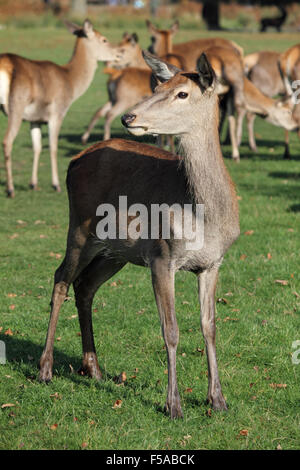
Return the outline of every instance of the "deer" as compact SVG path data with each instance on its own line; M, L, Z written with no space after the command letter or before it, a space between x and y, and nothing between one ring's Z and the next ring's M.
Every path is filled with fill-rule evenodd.
M294 104L293 113L293 119L297 122L298 128L298 136L300 139L300 113L299 92L300 91L296 89L299 87L300 73L300 44L296 44L280 55L278 63L280 72L282 76L286 90L287 95L291 98Z
M148 50L152 53L160 57L161 57L168 53L173 53L176 55L184 58L186 64L187 70L194 70L198 59L203 51L211 47L217 46L220 47L234 49L239 54L242 59L243 55L243 49L238 44L233 41L222 38L216 37L197 39L182 43L173 44L173 39L179 28L179 22L177 21L167 30L161 30L148 20L146 20L146 24L151 37L152 44L150 46Z
M207 401L217 410L226 410L227 406L222 391L218 370L216 351L215 296L218 272L225 254L240 234L238 203L234 185L226 168L221 151L218 132L219 109L215 74L205 55L200 55L195 72L185 72L144 51L145 59L159 81L152 96L146 98L122 117L122 123L132 135L168 134L179 136L181 143L181 155L176 155L154 146L124 139L113 139L95 144L73 158L68 168L67 183L69 202L69 227L65 257L55 274L50 317L45 346L40 361L39 379L43 382L51 381L53 371L53 343L60 309L66 297L69 287L73 284L81 329L83 353L82 372L98 380L102 378L94 344L91 308L94 296L99 287L125 266L128 262L151 269L152 283L167 353L168 371L168 386L165 410L172 419L183 417L177 381L176 368L176 351L179 339L179 333L175 311L174 277L177 271L182 270L194 273L197 277L201 315L201 326L206 348L208 367L208 388ZM167 204L169 214L176 207L183 208L186 203L190 209L192 224L197 226L197 208L204 204L203 233L203 244L187 248L187 236L176 238L174 234L187 216L187 212L181 212L182 218L169 217L170 235L163 236L163 222L158 222L158 237L131 237L128 224L132 219L132 213L124 212L118 203L120 195L126 195L129 204L142 203L150 214L154 204ZM100 215L108 203L116 208L116 222L125 235L110 235L97 238L97 229ZM138 223L141 234L147 232L147 217ZM201 224L195 231L195 236L202 231ZM149 234L155 228L150 223ZM118 219L120 214L122 219L119 226Z
M260 51L248 55L244 57L245 72L248 78L258 90L262 92L266 97L271 98L279 95L285 98L286 96L286 91L278 65L280 54L279 52L271 51ZM254 133L254 123L256 115L250 112L246 112L249 143L250 149L256 152L257 150ZM285 149L283 158L287 159L290 158L289 143L289 133L286 129L284 141ZM241 139L241 128L240 133L239 139ZM262 102L266 100L261 100Z
M72 103L82 95L89 87L94 77L97 67L98 61L117 60L121 55L118 49L110 44L106 38L93 28L92 22L85 20L82 27L71 22L65 22L68 29L77 37L72 57L68 63L62 66L52 62L31 60L12 53L0 54L0 106L9 119L3 142L3 147L6 167L7 193L8 197L14 197L15 193L13 181L11 157L13 143L17 135L23 120L30 122L34 158L30 185L31 189L37 189L39 157L42 149L41 136L41 123L48 123L52 179L52 186L57 192L61 191L58 174L57 157L58 137L63 120Z
M280 16L272 18L262 18L260 22L261 27L260 32L264 32L268 29L266 28L272 27L276 28L277 31L280 32L282 26L286 20L287 16L287 11L285 7L281 5L277 5L277 7L280 11Z

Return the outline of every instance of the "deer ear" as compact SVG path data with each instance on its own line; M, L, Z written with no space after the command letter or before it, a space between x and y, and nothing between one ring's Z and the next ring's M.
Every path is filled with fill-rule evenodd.
M144 59L149 66L152 70L154 74L159 80L160 82L164 82L168 80L182 70L179 69L175 66L167 63L163 61L157 57L151 54L147 51L143 51L143 55Z
M199 81L202 88L206 89L210 87L213 83L215 79L215 73L208 60L205 54L203 52L197 61L197 70L199 74Z
M152 32L152 33L157 31L157 28L152 24L150 20L146 19L146 25L149 31Z
M73 34L78 35L79 32L82 31L82 27L78 25L67 20L64 20L64 23L68 30Z
M84 22L83 26L83 30L86 36L87 36L93 32L93 26L91 22L89 21L91 20L86 19Z
M170 30L172 34L175 34L179 29L179 22L178 20L171 26Z
M131 36L131 43L136 44L137 44L139 40L138 35L134 32Z

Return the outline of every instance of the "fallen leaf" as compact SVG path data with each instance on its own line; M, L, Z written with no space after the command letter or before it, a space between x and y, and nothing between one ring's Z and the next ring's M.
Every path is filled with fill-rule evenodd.
M278 383L280 384L275 383L271 383L268 385L274 389L279 388L286 388L287 386L287 384L282 384Z
M239 433L239 435L244 436L248 436L249 433L247 429L242 429Z
M240 257L240 260L244 260L248 257L247 256L246 254L242 254Z
M57 392L54 392L56 393L50 395L51 398L55 398L55 400L60 400L62 399L62 395Z
M20 234L15 233L13 234L10 236L9 235L9 239L13 240L14 239L20 236L18 235Z
M224 298L218 298L217 300L217 304L218 303L228 304L228 300Z
M117 409L121 407L122 405L122 400L118 400L120 399L116 400L112 408L115 409Z
M11 329L9 327L5 332L4 334L9 336L13 336L13 333Z
M2 404L1 407L3 409L16 406L15 404L9 403L4 403L6 404Z
M87 442L83 442L81 446L81 448L85 448L89 445L88 444Z
M267 256L268 259L272 259L272 257L271 253L268 253Z
M17 297L17 294L13 293L9 293L8 292L7 297L12 298Z
M275 283L286 286L287 284L288 286L288 281L286 280L275 280Z
M50 428L52 430L56 430L58 426L58 424L54 423L56 424L51 425Z
M254 231L255 230L249 230L245 232L244 231L244 235L250 236L253 235Z
M9 306L9 308L10 310L14 310L15 308L15 304L13 304Z
M294 294L297 298L300 298L300 296L296 291L292 293Z
M278 444L276 448L276 450L282 450L282 448L280 444Z
M191 388L186 388L185 391L185 393L192 393L193 389Z

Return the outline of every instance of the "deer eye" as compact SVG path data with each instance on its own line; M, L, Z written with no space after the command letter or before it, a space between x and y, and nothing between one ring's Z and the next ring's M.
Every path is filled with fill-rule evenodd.
M179 92L177 96L178 98L182 99L186 99L188 97L188 93L184 92Z

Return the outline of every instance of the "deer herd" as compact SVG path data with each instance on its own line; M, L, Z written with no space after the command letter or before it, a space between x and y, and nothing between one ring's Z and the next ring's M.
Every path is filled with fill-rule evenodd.
M6 171L8 196L14 197L11 156L13 144L23 119L30 122L34 158L30 187L37 189L39 157L41 152L41 124L48 123L53 188L60 191L57 163L58 136L64 118L72 103L87 90L94 77L98 61L106 62L108 101L97 110L82 137L85 144L100 116L105 118L103 141L88 148L72 159L67 174L67 186L69 201L69 226L65 258L55 274L48 331L45 346L40 361L40 381L49 382L52 377L54 337L60 309L68 293L69 286L73 285L81 330L83 357L81 372L97 379L102 378L94 343L92 321L92 302L97 289L127 264L131 263L149 268L167 354L168 368L168 383L166 410L172 418L182 417L176 374L176 352L179 336L175 312L174 278L178 270L190 271L197 276L201 317L201 327L205 342L208 368L208 402L217 410L227 410L218 374L215 338L215 295L218 272L226 252L239 235L239 218L236 192L223 160L220 141L220 130L227 115L233 159L238 162L242 133L243 117L247 118L250 149L256 150L253 126L256 115L285 130L285 158L289 157L288 132L300 127L300 104L294 104L292 82L300 78L300 43L283 53L264 51L244 56L242 48L233 41L220 38L201 39L173 45L173 39L180 26L177 21L169 30L160 30L147 20L147 27L151 36L149 51L140 49L137 35L125 33L119 45L111 45L87 19L81 27L67 22L67 27L77 37L71 60L63 67L49 61L34 61L9 53L0 55L0 105L9 120L3 143ZM195 208L199 204L204 206L204 241L198 249L186 250L186 238L176 239L175 219L170 218L171 238L148 239L125 237L98 239L96 233L98 214L97 209L100 204L111 204L116 208L119 195L126 195L130 204L143 204L150 212L152 205L191 205L193 226L196 222ZM112 121L123 112L122 125L134 136L155 135L179 138L178 152L170 153L160 147L124 139L110 139ZM125 217L129 225L131 216Z

